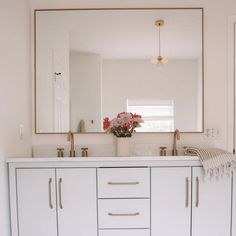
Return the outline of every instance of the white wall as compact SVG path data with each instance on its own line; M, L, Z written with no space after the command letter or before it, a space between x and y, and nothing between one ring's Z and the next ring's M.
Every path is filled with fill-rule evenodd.
M1 73L0 78L0 139L0 184L1 188L0 195L0 236L9 236L9 209L7 186L7 171L5 162L5 158L11 156L31 156L31 102L30 51L30 23L29 4L27 0L1 0L0 4L0 27L1 31L0 48L0 69ZM24 125L24 139L20 140L18 131L20 124Z
M103 106L103 117L115 117L118 113L127 109L127 99L131 100L148 101L174 101L174 127L186 132L193 131L197 131L197 124L198 92L197 80L202 78L197 78L198 68L197 60L176 60L172 59L165 65L161 68L150 63L150 60L129 60L103 60L103 71L102 75L103 91L103 98L102 102Z
M1 43L0 41L0 69L1 73L0 80L1 84L0 89L0 108L1 129L0 146L0 184L1 188L0 195L0 235L5 236L9 236L8 219L8 207L6 189L6 179L5 156L30 156L31 128L31 118L30 111L34 119L33 110L30 106L32 99L30 92L33 90L33 71L29 77L29 72L33 67L33 52L29 61L29 55L30 43L33 49L33 8L64 8L109 7L113 8L118 7L204 7L205 11L205 32L204 36L205 40L205 126L222 126L222 140L212 142L213 145L224 148L227 147L226 131L227 125L227 24L228 16L232 15L236 15L236 4L235 0L227 0L223 2L222 0L152 0L132 0L120 1L102 0L98 1L94 0L31 0L31 42L30 40L28 10L27 0L1 0L0 15ZM135 143L155 143L172 142L171 135L167 134L137 134L134 138ZM33 144L48 144L57 145L66 143L66 139L65 135L33 135ZM76 142L80 144L86 144L93 143L102 144L115 142L112 137L105 135L97 135L81 135L77 137ZM186 134L181 136L181 144L185 143L206 144L202 134ZM19 140L18 131L18 126L22 123L25 127L25 133L24 140Z
M208 144L223 148L227 148L227 73L227 28L228 16L236 13L236 4L235 0L227 0L223 2L220 0L216 0L213 2L210 0L162 0L158 1L154 0L142 0L136 1L132 0L120 1L100 0L102 1L88 0L50 0L46 1L36 0L31 0L31 8L81 8L92 7L90 8L103 7L111 8L120 7L204 7L205 16L204 19L205 32L204 33L205 53L204 57L205 61L205 102L204 100L205 108L204 114L205 116L205 126L222 127L222 140L208 141L204 140L203 134L188 134L182 135L180 142L183 145L188 143L195 144ZM136 134L132 142L139 143L169 143L173 141L170 134ZM102 143L112 143L114 142L113 138L105 135L79 135L76 140L77 144ZM66 138L64 135L50 136L52 135L33 135L33 144L36 145L51 143L52 144L65 144Z

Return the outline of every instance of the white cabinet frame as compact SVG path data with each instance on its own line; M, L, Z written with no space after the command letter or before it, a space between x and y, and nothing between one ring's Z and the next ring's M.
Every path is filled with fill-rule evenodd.
M56 160L56 157L54 160L48 159L44 160L35 158L22 158L16 159L8 164L9 170L9 180L10 184L9 188L10 192L10 198L11 206L10 204L11 214L11 224L12 236L18 236L18 232L17 195L17 182L16 170L19 168L29 169L36 168L49 168L53 169L74 168L107 168L116 167L120 168L124 167L135 168L142 167L153 168L151 167L158 168L173 167L188 168L201 167L201 162L194 160L187 160L183 158L183 160L168 160L168 156L166 159L157 158L156 161L154 158L149 160L147 156L147 159L139 160L132 160L132 157L128 160L124 161L115 158L111 160L105 161L99 161L95 159L97 161L91 161L92 158L89 158L88 161L81 161L82 159L76 159L68 160L64 159ZM233 219L233 231L231 236L236 236L236 219L235 221L236 213L236 201L233 202L233 198L236 198L236 188L234 188L231 198L233 206L231 213L235 216ZM232 229L232 221L231 223L231 231ZM223 236L228 236L227 234Z

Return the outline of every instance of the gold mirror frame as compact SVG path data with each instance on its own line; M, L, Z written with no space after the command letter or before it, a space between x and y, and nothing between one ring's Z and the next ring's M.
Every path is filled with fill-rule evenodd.
M202 129L201 131L189 132L191 131L185 132L180 132L182 133L197 134L204 133L204 8L200 7L182 7L178 8L79 8L51 9L35 9L34 12L34 133L37 134L67 134L67 132L53 132L41 133L37 132L37 128L36 107L36 16L37 12L42 11L67 11L82 10L80 11L87 10L97 11L102 10L201 10L202 16ZM138 134L170 134L174 133L174 131L172 132L138 132ZM105 132L72 132L75 134L105 134Z

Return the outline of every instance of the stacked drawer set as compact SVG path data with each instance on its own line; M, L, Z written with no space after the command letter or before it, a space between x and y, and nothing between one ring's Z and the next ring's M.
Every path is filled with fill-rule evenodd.
M99 236L116 236L120 235L125 236L131 235L140 236L150 236L150 168L100 168L98 171L98 220Z

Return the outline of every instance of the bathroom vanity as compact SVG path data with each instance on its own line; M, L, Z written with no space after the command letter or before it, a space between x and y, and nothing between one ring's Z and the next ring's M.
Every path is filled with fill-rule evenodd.
M108 157L70 158L22 158L8 159L9 170L12 236L95 236L151 236L191 236L232 236L232 217L233 191L232 178L224 178L205 180L203 170L197 157L178 157Z

